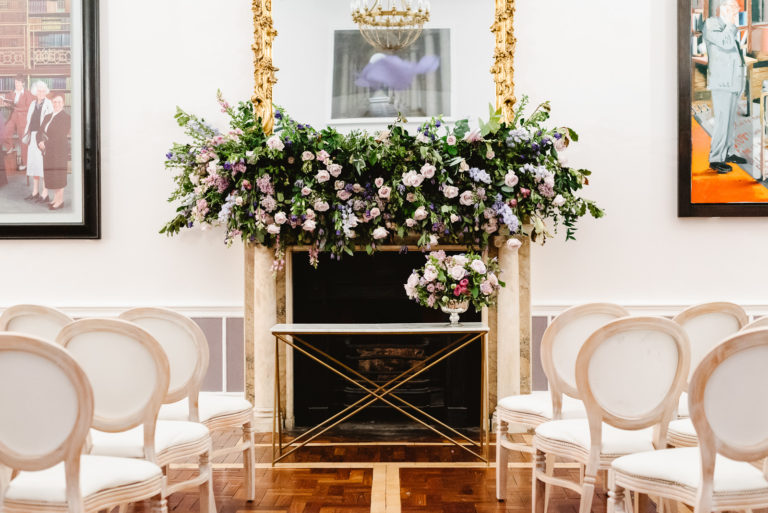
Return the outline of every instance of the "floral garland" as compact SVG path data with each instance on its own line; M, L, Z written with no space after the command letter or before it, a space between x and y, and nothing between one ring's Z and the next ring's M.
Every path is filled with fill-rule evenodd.
M453 129L434 117L411 136L404 127L402 118L374 135L357 130L345 135L330 127L319 130L291 119L277 107L275 135L265 134L250 101L231 106L218 94L221 110L230 116L230 129L225 135L198 118L177 108L176 118L192 141L174 144L166 156L166 168L178 170L170 202L178 203L177 214L160 232L174 235L185 227L224 225L228 245L236 238L276 248L275 268L281 268L286 245L308 245L311 262L316 266L319 252L329 251L334 259L361 247L371 254L379 245L400 243L408 236L418 237L416 244L425 250L440 243L460 244L479 249L486 248L492 236L502 236L517 244L521 235L542 241L550 236L544 221L566 227L566 239L572 239L576 221L588 212L598 219L604 212L592 202L576 195L587 182L588 170L567 167L560 154L578 136L568 128L544 128L543 123L549 118L549 104L543 103L527 118L522 117L527 99L522 99L511 124L500 122L500 112L491 109L490 121L471 131L467 119L456 122ZM524 223L532 225L529 233L524 232Z

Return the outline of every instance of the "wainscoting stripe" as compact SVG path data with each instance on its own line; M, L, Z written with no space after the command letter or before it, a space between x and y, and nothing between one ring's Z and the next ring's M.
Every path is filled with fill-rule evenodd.
M211 317L196 317L192 319L200 326L208 341L210 354L209 367L201 388L205 391L222 391L222 322L221 318Z
M231 392L242 392L244 389L244 365L243 361L244 349L244 335L243 324L244 322L242 317L232 317L226 319L226 358L227 372L226 391Z

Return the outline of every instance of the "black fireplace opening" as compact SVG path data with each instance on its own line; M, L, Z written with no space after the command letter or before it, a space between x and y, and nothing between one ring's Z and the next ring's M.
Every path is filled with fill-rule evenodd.
M292 257L293 307L293 321L297 323L448 323L448 316L439 310L425 308L408 299L403 286L413 269L421 267L426 260L421 252L380 252L372 255L356 253L341 260L331 260L328 254L321 254L317 270L310 265L306 253L295 252ZM401 398L453 427L476 428L480 423L480 345L474 342L396 390ZM454 341L458 335L387 336L307 336L306 340L378 384L383 384L420 361ZM366 393L354 384L323 368L298 351L294 351L294 415L297 428L313 426L362 398ZM379 401L347 420L340 428L348 430L385 427L390 429L418 427L408 416ZM471 309L462 316L462 321L477 322L482 318ZM407 412L412 409L390 398Z

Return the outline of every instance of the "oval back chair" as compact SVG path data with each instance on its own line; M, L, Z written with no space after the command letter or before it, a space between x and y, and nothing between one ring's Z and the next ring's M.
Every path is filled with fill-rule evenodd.
M82 455L94 413L94 394L86 374L67 351L51 342L18 333L0 333L0 408L3 420L0 424L0 464L20 471L0 492L3 511L7 513L62 511L78 512L108 510L117 505L153 498L152 511L167 513L167 508L162 496L164 482L161 468L149 462Z
M538 427L534 439L536 462L534 470L534 512L544 511L538 505L546 483L567 487L581 493L580 513L590 513L598 471L610 468L611 461L619 456L666 446L666 428L674 413L687 377L690 357L688 339L681 326L667 319L655 317L632 317L615 320L596 330L586 341L578 354L575 375L578 392L586 407L587 419L563 420L545 423ZM577 483L546 475L543 466L545 454L580 462L585 466L583 482Z
M29 334L53 342L61 329L72 322L72 318L57 309L40 305L22 304L9 307L0 314L0 331L8 331Z

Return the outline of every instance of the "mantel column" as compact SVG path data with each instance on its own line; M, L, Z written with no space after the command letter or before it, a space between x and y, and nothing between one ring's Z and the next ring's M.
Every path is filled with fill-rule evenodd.
M255 427L258 431L270 431L274 406L275 354L275 340L270 331L277 321L276 313L277 299L276 283L272 270L273 252L267 248L253 244L245 244L245 251L245 354L246 398L254 405Z

